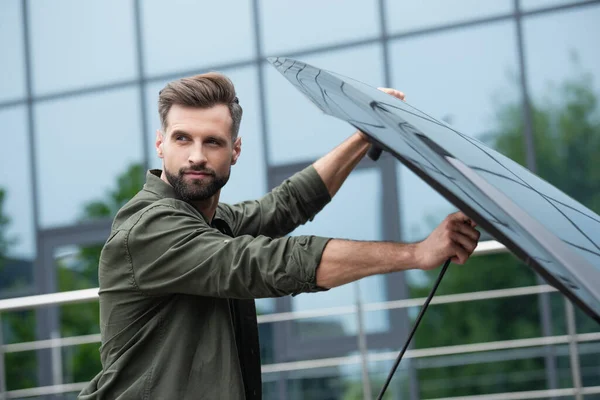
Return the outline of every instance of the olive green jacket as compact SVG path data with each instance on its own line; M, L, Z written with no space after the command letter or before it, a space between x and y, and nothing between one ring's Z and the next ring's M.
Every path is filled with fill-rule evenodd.
M296 174L259 200L232 205L219 204L212 224L190 204L177 199L171 186L160 180L160 170L148 171L145 187L118 212L99 261L101 348L102 370L80 394L79 399L248 399L261 397L260 358L254 299L324 290L316 285L314 276L328 238L311 236L283 237L298 226L308 221L331 200L322 179L312 166Z

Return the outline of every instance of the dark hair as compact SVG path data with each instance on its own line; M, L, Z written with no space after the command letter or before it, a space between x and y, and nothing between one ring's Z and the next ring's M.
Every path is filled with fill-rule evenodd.
M230 79L221 73L213 72L201 74L176 80L169 83L159 92L158 109L163 132L166 132L167 122L167 116L170 109L174 104L184 106L204 108L209 108L219 104L226 105L229 109L232 120L231 133L234 140L237 138L242 117L243 110L236 95L235 88Z

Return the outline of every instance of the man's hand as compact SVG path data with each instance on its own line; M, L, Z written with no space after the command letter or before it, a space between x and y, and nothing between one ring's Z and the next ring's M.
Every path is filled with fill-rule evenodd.
M379 87L378 90L380 90L401 100L405 100L405 94L402 92L398 90L391 88L385 88ZM358 131L358 133L361 137L363 139L368 142L369 142L369 138L367 135L360 131Z
M391 88L383 88L381 87L377 89L380 90L401 100L405 100L405 94L402 92L398 90Z
M419 269L428 270L436 268L442 264L448 259L457 264L464 264L472 254L476 247L481 233L475 229L476 224L461 212L457 212L450 215L424 240L416 245L415 256Z

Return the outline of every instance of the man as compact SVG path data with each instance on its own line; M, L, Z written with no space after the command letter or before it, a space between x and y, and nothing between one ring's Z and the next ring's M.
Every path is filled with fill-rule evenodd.
M145 187L118 212L100 258L99 269L102 346L100 350L103 369L80 395L80 399L257 399L261 397L261 378L258 337L254 299L325 290L369 276L414 268L433 269L450 257L455 263L463 264L475 249L479 235L472 222L462 213L452 214L423 241L415 244L349 241L312 236L284 237L292 230L313 218L330 200L370 146L366 136L358 132L314 164L293 176L260 200L231 205L219 203L220 190L227 182L231 169L241 154L241 140L238 135L242 112L232 84L224 75L209 73L171 82L159 94L159 112L162 125L156 136L156 150L163 163L163 169L148 171ZM391 89L383 90L402 99L402 93Z

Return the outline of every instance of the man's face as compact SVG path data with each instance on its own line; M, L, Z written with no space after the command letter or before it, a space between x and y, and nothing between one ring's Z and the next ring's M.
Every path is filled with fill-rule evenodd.
M159 157L163 159L163 170L168 181L173 187L176 193L182 200L190 202L207 200L219 192L229 179L231 165L235 164L241 151L241 141L239 137L232 143L231 130L232 119L228 107L222 104L207 108L198 108L173 105L169 111L167 119L168 125L163 133L157 132L156 146Z

